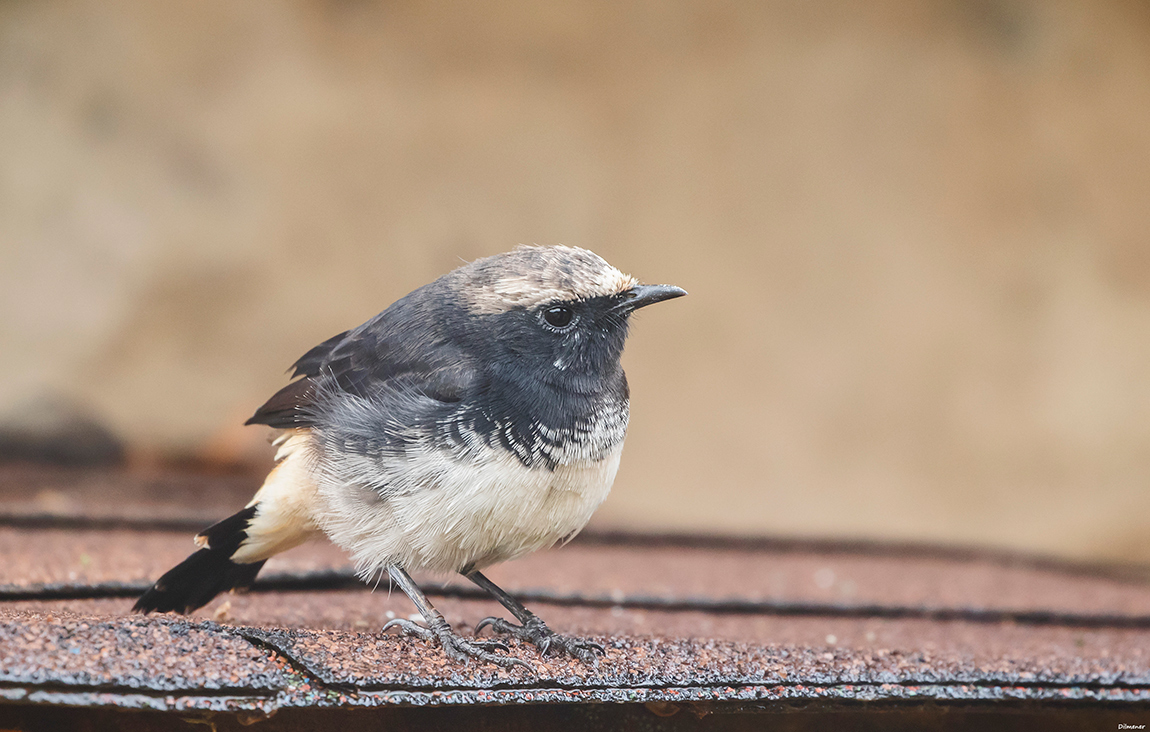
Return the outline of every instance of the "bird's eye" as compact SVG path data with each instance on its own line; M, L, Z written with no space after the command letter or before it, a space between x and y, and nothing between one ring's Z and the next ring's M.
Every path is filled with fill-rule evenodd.
M552 327L559 329L565 328L573 322L575 313L571 308L564 306L552 306L543 311L542 316L545 322Z

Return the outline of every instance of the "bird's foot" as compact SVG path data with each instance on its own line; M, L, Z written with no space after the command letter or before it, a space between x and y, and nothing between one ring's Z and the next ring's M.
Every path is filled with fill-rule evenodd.
M382 627L383 633L393 627L399 628L402 634L419 638L425 641L439 643L448 657L455 661L466 662L471 659L488 662L507 668L518 665L533 670L529 664L517 658L504 655L497 655L494 650L510 651L506 644L496 641L469 641L457 635L443 619L439 618L437 622L431 623L428 628L406 619L392 619Z
M605 655L605 650L600 644L587 640L558 634L553 631L538 617L532 616L524 625L517 625L500 618L486 617L475 626L476 635L485 627L490 626L494 633L507 634L532 643L545 655L553 649L579 659L586 665L596 667L598 660L597 655Z

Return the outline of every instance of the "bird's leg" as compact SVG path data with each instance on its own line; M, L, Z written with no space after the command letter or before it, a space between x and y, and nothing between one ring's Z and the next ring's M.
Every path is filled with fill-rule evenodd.
M561 635L554 632L537 616L527 609L513 597L499 587L478 571L469 571L464 576L489 593L514 615L521 625L510 623L500 618L488 617L480 621L474 629L477 634L485 627L490 626L494 632L512 635L523 640L530 641L545 655L550 649L557 649L580 660L587 665L597 665L596 653L602 655L606 652L600 644L588 640Z
M517 658L492 653L491 649L509 650L508 646L497 642L467 641L454 632L441 613L435 609L408 574L400 567L394 565L387 567L390 577L412 601L427 623L427 628L406 619L394 619L385 624L382 629L385 633L391 627L397 627L405 634L433 642L437 640L448 656L457 661L466 661L471 658L489 662L508 668L518 664L531 670L531 665Z

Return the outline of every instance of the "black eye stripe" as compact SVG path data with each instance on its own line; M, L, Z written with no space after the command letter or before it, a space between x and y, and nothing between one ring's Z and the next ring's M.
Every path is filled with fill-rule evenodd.
M555 328L564 328L571 324L574 318L574 312L571 308L564 306L552 306L545 309L542 314L544 321L549 325Z

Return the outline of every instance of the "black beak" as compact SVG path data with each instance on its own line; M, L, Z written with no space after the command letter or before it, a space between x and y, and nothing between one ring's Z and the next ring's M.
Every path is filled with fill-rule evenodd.
M623 294L623 299L617 308L628 313L645 306L686 295L686 291L678 287L670 285L636 285Z

